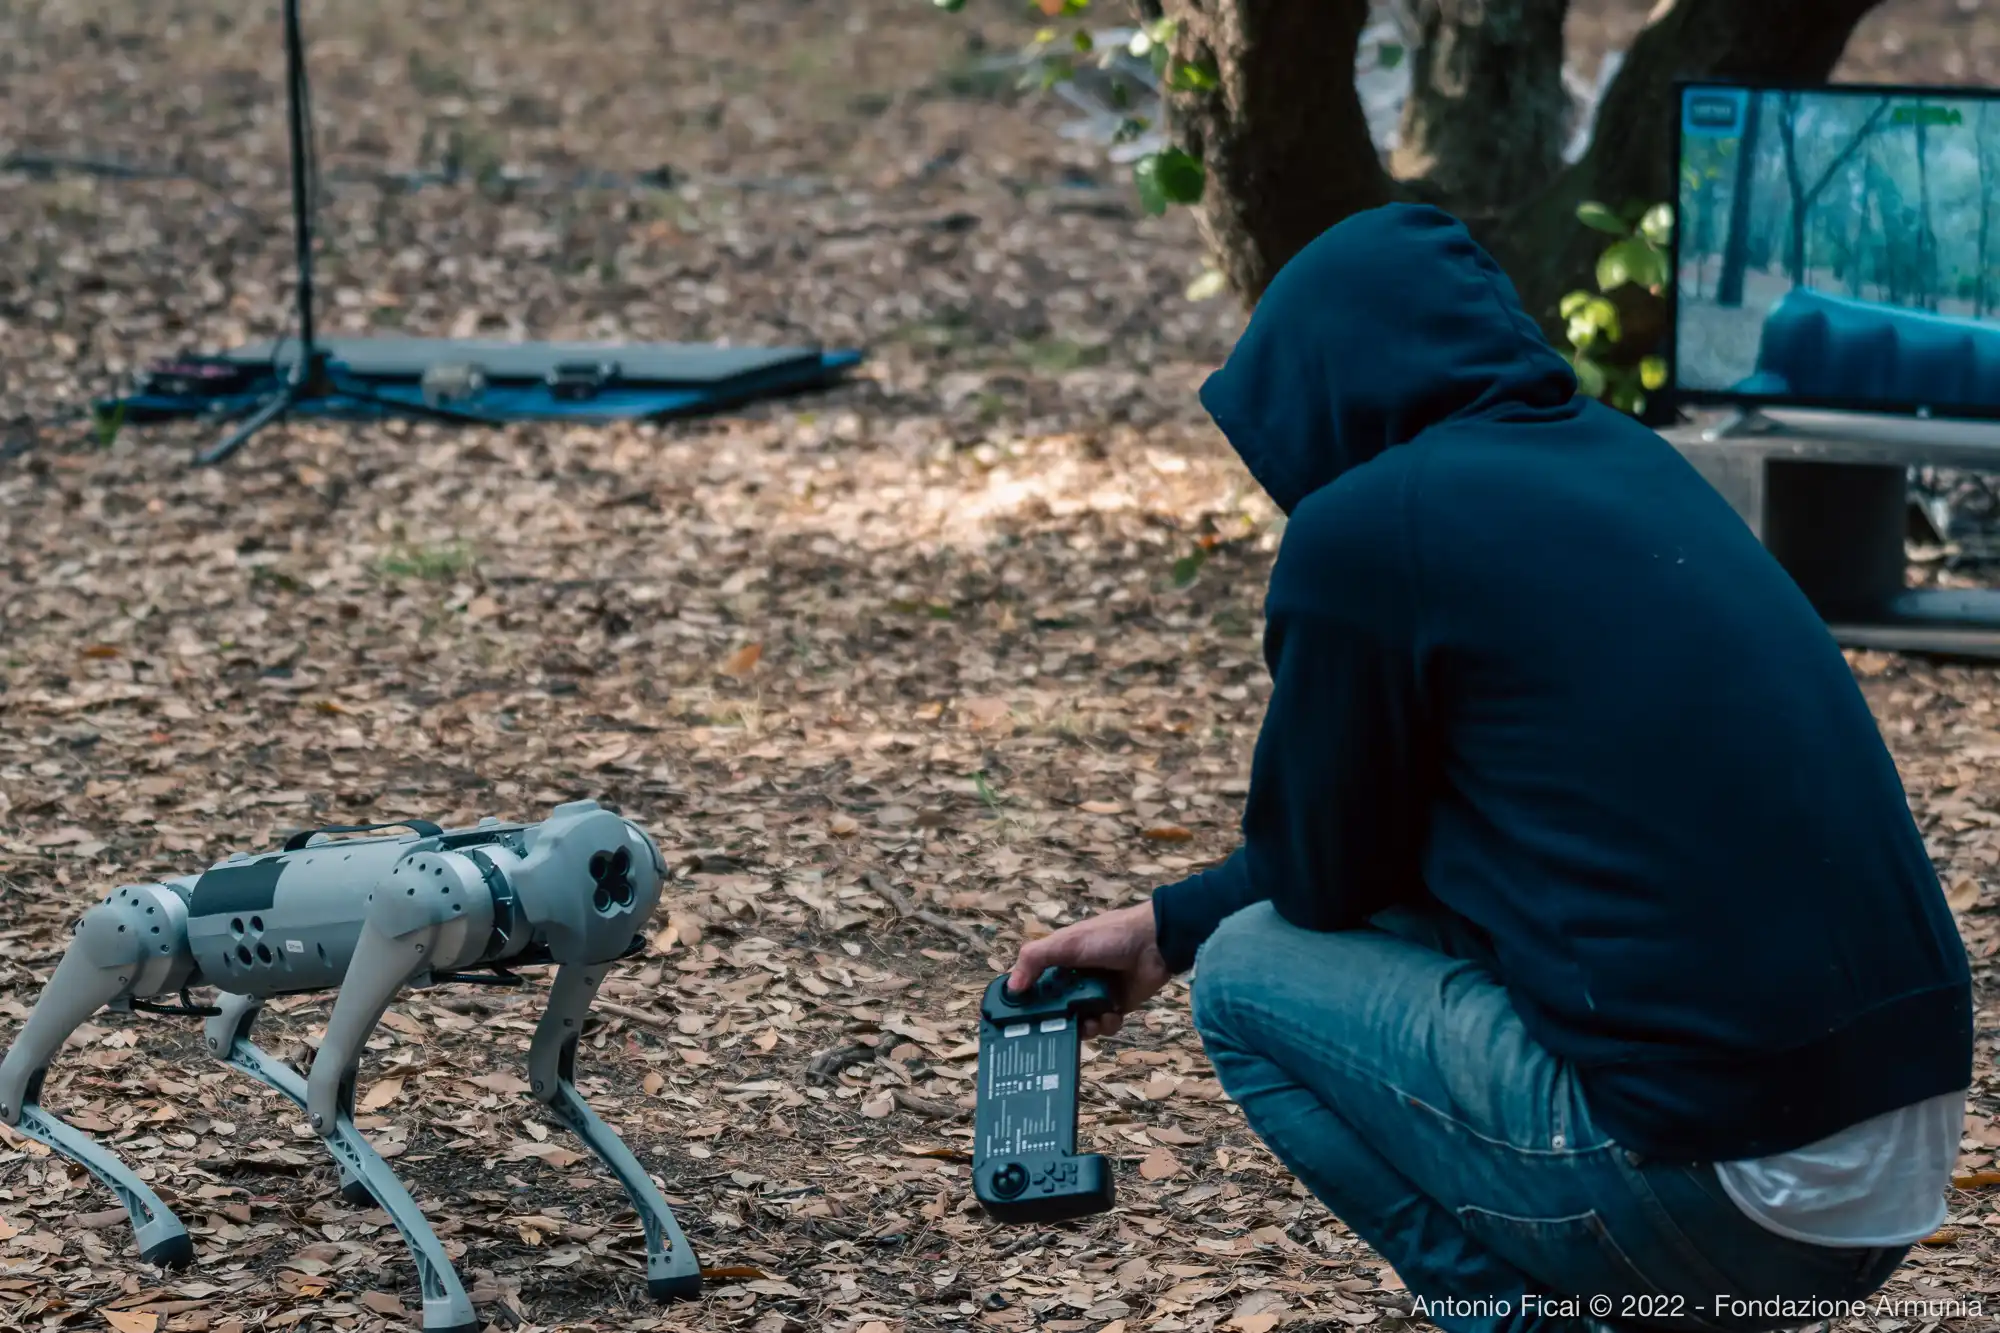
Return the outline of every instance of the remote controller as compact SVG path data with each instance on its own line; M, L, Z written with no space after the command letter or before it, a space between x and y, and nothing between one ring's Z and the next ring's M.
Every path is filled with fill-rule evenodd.
M985 991L981 1009L973 1173L974 1195L990 1216L1003 1223L1044 1223L1072 1219L1108 1210L1113 1204L1113 1178L1107 1161L1102 1155L1075 1153L1082 1019L1114 1009L1111 981L1106 974L1050 968L1022 995L1010 993L1005 975L994 979Z

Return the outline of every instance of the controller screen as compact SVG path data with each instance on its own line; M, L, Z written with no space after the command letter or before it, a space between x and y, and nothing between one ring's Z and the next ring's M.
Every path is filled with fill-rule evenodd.
M1061 1017L1032 1022L1017 1022L986 1030L988 1047L981 1061L985 1084L982 1090L986 1123L980 1127L978 1154L982 1158L1070 1152L1073 1132L1070 1082L1075 1037L1071 1020Z

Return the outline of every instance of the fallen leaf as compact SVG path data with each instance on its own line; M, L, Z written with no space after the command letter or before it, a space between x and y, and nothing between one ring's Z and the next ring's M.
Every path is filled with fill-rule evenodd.
M1161 1147L1148 1154L1140 1163L1139 1172L1145 1180L1159 1180L1168 1178L1180 1173L1183 1168L1177 1157L1167 1148Z
M408 1312L398 1297L390 1293L372 1290L361 1293L357 1298L361 1304L380 1314L394 1318L405 1317Z
M398 1075L372 1083L357 1102L357 1109L361 1111L377 1111L395 1102L401 1095L405 1080Z
M754 1279L763 1279L769 1276L757 1267L736 1265L728 1266L704 1267L700 1269L700 1276L706 1280Z
M975 730L987 730L998 726L1011 718L1012 710L1007 700L996 697L978 697L961 701L959 707Z
M1961 1238L1963 1232L1957 1228L1946 1226L1921 1239L1920 1244L1927 1246L1940 1246L1952 1244Z
M717 669L720 674L739 679L749 674L761 659L762 643L753 641L743 646L730 655Z
M1961 912L1969 911L1979 903L1981 894L1978 881L1970 877L1963 877L1952 884L1946 895L1948 904L1954 911Z
M159 1315L149 1310L127 1310L105 1309L101 1311L106 1320L117 1333L157 1333L160 1321Z
M1954 1177L1951 1183L1953 1188L1963 1190L1970 1190L2000 1185L2000 1169L1985 1169Z
M873 1119L885 1118L893 1112L895 1104L893 1095L887 1091L863 1103L859 1109L863 1116Z
M1143 836L1150 840L1174 843L1190 841L1194 836L1191 831L1181 825L1162 825L1148 828L1143 831Z

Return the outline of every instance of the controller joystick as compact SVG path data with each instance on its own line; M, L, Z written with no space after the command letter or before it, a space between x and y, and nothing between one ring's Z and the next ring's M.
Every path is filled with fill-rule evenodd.
M1050 967L1021 992L1011 991L1007 975L993 979L982 998L973 1180L975 1195L989 1215L1003 1223L1046 1223L1104 1212L1113 1205L1113 1185L1108 1163L1100 1154L1075 1154L1081 1020L1113 1010L1112 978L1107 974Z

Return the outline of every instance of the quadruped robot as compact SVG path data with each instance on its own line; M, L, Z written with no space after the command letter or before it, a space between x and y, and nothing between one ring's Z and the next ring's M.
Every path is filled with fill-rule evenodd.
M39 1104L47 1068L72 1032L102 1008L204 1015L208 1051L299 1105L338 1166L343 1198L380 1207L392 1219L418 1267L426 1333L470 1333L482 1325L445 1252L408 1192L352 1122L358 1062L375 1026L402 987L454 981L521 984L513 968L553 964L556 970L527 1058L532 1096L581 1139L621 1184L645 1231L648 1293L661 1302L692 1297L702 1288L699 1264L662 1194L629 1148L586 1104L573 1083L576 1048L590 1006L611 965L637 951L667 875L659 849L639 826L589 800L559 806L539 824L488 821L451 832L421 821L339 826L293 835L277 853L232 855L198 875L121 887L81 917L72 942L0 1066L0 1120L83 1166L115 1194L130 1214L141 1255L149 1262L180 1267L193 1259L193 1244L181 1221L124 1161ZM250 1041L261 1003L275 996L330 990L337 993L320 1046L304 1077ZM216 1005L197 1008L188 996L195 985L217 990ZM334 840L331 834L369 834L400 827L411 834ZM148 1003L178 993L179 1008Z

